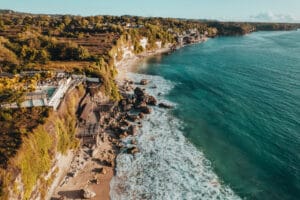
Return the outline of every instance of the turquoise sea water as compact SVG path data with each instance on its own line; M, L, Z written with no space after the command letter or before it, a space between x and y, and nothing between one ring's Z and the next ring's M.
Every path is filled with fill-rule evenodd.
M242 198L249 199L276 200L292 200L300 199L300 31L291 32L260 32L241 37L222 37L208 40L206 43L189 46L181 49L170 55L155 57L142 64L139 73L160 76L176 84L165 98L177 104L176 108L172 113L173 117L183 122L182 131L191 143L211 161L213 169L220 179Z

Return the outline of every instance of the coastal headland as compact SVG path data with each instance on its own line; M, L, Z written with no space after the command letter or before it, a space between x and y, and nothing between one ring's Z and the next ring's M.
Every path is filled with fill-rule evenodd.
M152 107L157 106L169 109L173 107L163 102L157 102L156 98L148 94L141 86L146 86L150 80L144 79L136 82L127 78L127 73L132 72L138 63L152 56L167 53L172 51L171 47L166 47L149 52L145 52L137 56L134 55L117 63L118 74L117 81L119 90L122 96L122 100L117 104L104 97L97 97L97 93L93 95L89 94L82 100L80 118L84 123L78 126L77 135L81 140L82 148L76 152L69 168L65 172L65 176L61 182L56 187L52 198L58 198L62 197L69 198L80 198L88 193L92 199L110 199L110 183L115 172L116 158L119 152L126 152L133 155L139 152L135 139L129 140L126 144L122 142L122 139L138 134L138 130L144 117L152 112ZM90 127L95 125L100 125L100 130L96 129L93 133L83 135ZM97 138L91 138L94 133Z
M101 16L85 17L65 15L36 15L4 10L0 12L0 123L3 128L0 143L0 175L0 199L110 199L110 182L115 173L116 157L120 152L134 155L140 151L130 136L138 134L141 123L145 116L151 113L153 108L157 106L164 109L171 109L172 105L160 102L141 88L149 83L149 79L129 80L126 74L134 69L140 61L158 54L169 53L186 45L203 42L210 38L229 35L242 35L259 30L293 30L299 28L299 24L234 23L218 22L205 22L194 20L154 18L147 18L131 16ZM123 138L129 138L125 144Z

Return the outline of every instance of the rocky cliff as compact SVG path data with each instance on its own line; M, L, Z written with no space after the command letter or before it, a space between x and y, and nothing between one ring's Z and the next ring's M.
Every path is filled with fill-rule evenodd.
M57 112L52 111L42 124L33 129L32 132L23 137L23 142L15 157L9 161L7 169L1 169L2 189L2 194L1 199L20 199L24 200L31 199L45 199L52 185L57 183L61 177L65 168L66 168L71 161L72 155L72 151L77 148L79 143L75 137L76 123L76 114L77 106L85 91L83 87L80 86L70 91L61 104Z

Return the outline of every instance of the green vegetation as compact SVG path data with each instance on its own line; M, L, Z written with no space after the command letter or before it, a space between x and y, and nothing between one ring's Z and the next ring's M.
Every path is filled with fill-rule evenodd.
M51 15L38 15L18 13L12 11L2 10L0 14L0 71L15 73L28 69L46 69L50 66L52 62L56 62L56 67L60 68L59 62L64 62L64 66L67 66L66 62L76 61L77 63L86 62L85 64L77 64L82 67L78 71L97 74L108 88L105 90L112 99L118 99L116 86L113 80L112 72L114 71L114 55L117 54L117 61L122 58L121 44L129 44L134 47L134 51L137 55L145 50L151 50L157 48L156 42L160 41L163 46L168 43L172 44L176 42L176 36L192 29L211 37L219 35L242 35L257 30L287 30L299 28L299 24L277 24L255 23L231 23L165 18L153 18L130 16L92 16L86 17L67 15L63 16ZM148 45L144 50L139 41L144 37L148 38ZM105 62L109 69L104 71L97 68L101 62ZM65 67L70 71L76 70L73 67Z
M214 21L216 22L207 22L207 24L211 27L215 27L218 31L218 35L228 36L229 35L244 35L250 33L254 31L274 31L279 30L277 31L284 30L295 30L299 28L300 28L300 24L284 23L256 23L230 22L218 22Z
M0 104L6 104L13 103L15 102L20 103L23 101L23 97L26 92L29 92L34 91L38 81L42 78L38 75L35 76L29 77L25 77L15 76L10 78L8 77L0 78ZM47 77L43 77L44 80Z
M22 181L25 186L24 199L29 199L33 188L42 174L46 173L50 170L52 158L51 151L53 151L53 140L49 134L43 126L38 126L33 132L30 138L24 138L23 143L23 148L21 148L19 152L21 152L15 160L16 166L21 172Z
M67 15L63 16L35 15L0 10L0 73L8 72L16 75L0 78L0 105L15 102L20 103L25 92L32 91L39 80L52 78L52 73L46 73L32 77L21 77L16 74L24 70L38 70L61 69L75 73L99 77L102 86L97 88L107 95L113 100L117 101L121 99L115 80L116 73L115 61L120 61L123 56L123 46L133 47L134 53L139 54L146 50L151 51L157 48L158 41L164 46L168 44L176 44L177 36L185 33L190 30L195 30L204 35L211 37L226 35L243 35L256 30L289 30L300 28L299 24L238 23L231 23L165 18L149 18L130 16L98 16L84 17ZM53 113L47 108L0 109L0 195L1 199L8 199L8 187L12 188L14 194L25 199L29 199L34 187L39 179L41 184L40 191L41 195L45 196L47 188L52 183L53 177L47 180L42 178L50 169L56 152L64 154L70 149L78 148L78 142L75 136L76 117L75 112L78 98L83 95L84 90L79 86L76 96L67 97L68 104L62 113ZM15 179L21 175L21 180L25 187L23 192L19 191ZM144 50L139 41L147 37L148 43Z
M22 142L22 136L26 136L36 128L40 124L44 124L45 120L49 115L49 109L44 107L36 107L32 108L24 108L15 110L9 109L0 109L0 124L1 128L0 137L0 167L5 169L7 166L9 158L15 155Z
M1 186L0 197L7 195L7 191L3 191L3 189L10 185L11 178L16 175L15 173L20 170L22 177L28 188L32 187L35 182L36 184L37 174L49 169L50 161L51 161L48 153L50 149L49 143L51 139L49 135L41 126L49 115L49 108L36 107L28 109L24 108L15 110L9 109L0 109L0 124L1 128L0 137L0 174L1 180L0 182ZM9 160L19 153L18 159L22 159L22 162L11 161ZM9 162L15 163L10 165ZM14 170L13 166L17 166ZM35 169L30 169L35 167Z
M46 180L42 177L48 173L53 163L53 159L56 152L65 153L70 149L74 149L78 147L79 141L75 138L76 108L80 96L83 96L84 91L81 86L74 92L66 97L67 104L63 104L65 110L61 113L54 113L46 107L39 107L15 109L0 109L0 124L2 127L0 146L1 163L0 167L1 189L0 195L1 199L7 199L8 191L8 187L13 186L16 178L20 173L21 180L25 187L23 191L19 191L15 185L13 188L15 195L23 195L23 199L29 199L32 193L32 191L38 180L41 180L41 195L45 194L46 189L53 180L53 177Z
M256 29L256 30L261 31L259 30L266 31L275 31L273 30L281 31L285 31L299 29L300 27L300 25L299 24L283 23L256 23L252 24L255 25Z
M76 114L75 116L76 110L75 111L76 106L76 102L73 98L69 98L68 101L68 105L66 110L64 113L64 117L60 119L56 119L55 125L57 134L58 134L58 141L57 148L58 152L63 153L61 154L66 154L68 150L77 148L79 145L79 141L75 138L76 118Z

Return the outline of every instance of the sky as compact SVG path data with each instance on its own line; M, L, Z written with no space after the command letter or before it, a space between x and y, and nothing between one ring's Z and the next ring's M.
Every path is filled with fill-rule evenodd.
M44 14L72 14L85 16L92 15L134 15L150 17L150 16L171 17L182 18L205 19L214 19L226 21L261 21L284 22L300 22L300 0L0 0L0 9L11 9L17 11Z

